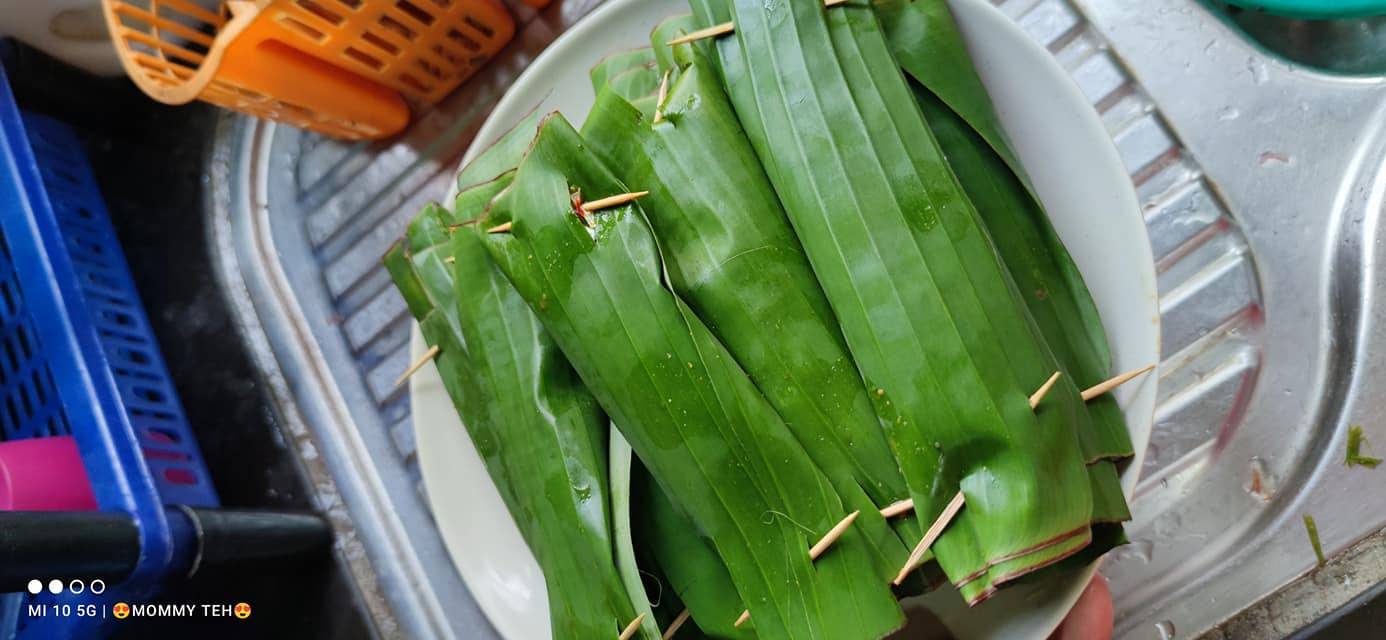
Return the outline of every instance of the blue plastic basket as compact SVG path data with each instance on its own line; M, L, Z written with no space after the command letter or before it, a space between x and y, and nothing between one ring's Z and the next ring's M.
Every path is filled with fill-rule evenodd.
M70 128L52 119L18 112L3 71L0 67L0 440L70 434L75 438L101 511L130 513L140 531L140 557L124 589L148 589L166 575L174 560L175 541L163 505L218 506L217 497L161 356L92 173L79 142ZM77 619L31 619L0 610L0 638L9 637L4 621L16 618L21 637L68 637L81 626ZM88 602L91 595L45 594L32 597L46 602Z

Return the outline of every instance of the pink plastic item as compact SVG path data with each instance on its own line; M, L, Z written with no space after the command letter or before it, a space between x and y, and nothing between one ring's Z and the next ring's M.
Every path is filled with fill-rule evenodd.
M54 436L0 442L0 510L13 511L79 511L96 510L98 506L93 494L74 439L70 436Z

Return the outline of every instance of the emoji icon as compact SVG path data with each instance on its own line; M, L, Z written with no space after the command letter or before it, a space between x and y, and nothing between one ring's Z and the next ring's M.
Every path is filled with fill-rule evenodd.
M124 619L130 615L130 607L127 603L121 602L116 602L112 608L112 615L118 619Z
M235 605L233 611L234 615L239 619L248 619L251 614L251 607L248 603L240 602Z

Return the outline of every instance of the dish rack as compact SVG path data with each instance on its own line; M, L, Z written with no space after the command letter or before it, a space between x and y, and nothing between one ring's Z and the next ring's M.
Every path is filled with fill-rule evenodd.
M125 71L144 92L162 103L183 104L198 99L241 112L344 139L380 139L401 131L411 119L407 98L430 106L448 94L502 48L514 36L515 22L500 0L112 0L102 0L107 24Z
M117 593L136 598L151 595L160 580L175 572L195 537L185 522L168 516L165 505L210 508L220 504L155 340L92 173L76 135L66 125L42 116L19 113L0 67L0 265L0 441L69 435L75 442L101 517L117 517L135 531L138 549L126 577L101 596L71 592L0 595L0 637L84 637L92 634L102 620L77 617L26 617L26 603L75 605L108 600ZM47 586L49 579L84 577L65 573L33 576ZM40 518L43 514L10 512L9 516Z

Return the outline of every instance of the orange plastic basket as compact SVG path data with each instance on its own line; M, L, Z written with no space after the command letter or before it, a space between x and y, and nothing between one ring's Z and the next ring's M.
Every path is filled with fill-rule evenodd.
M150 96L167 104L183 104L198 98L234 110L346 139L377 139L395 134L407 125L411 113L405 97L430 105L448 94L508 42L516 29L511 15L497 0L188 0L103 0L104 13L126 73Z

